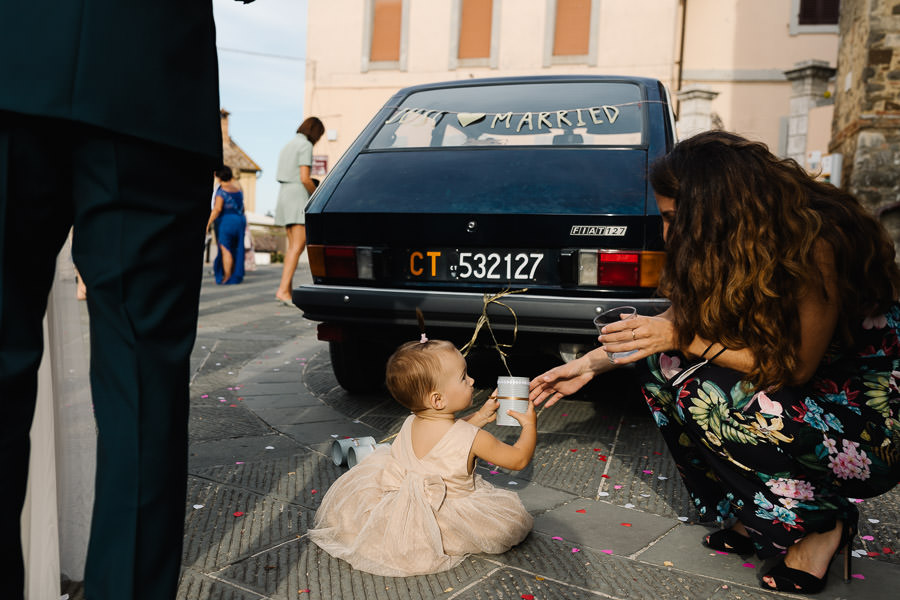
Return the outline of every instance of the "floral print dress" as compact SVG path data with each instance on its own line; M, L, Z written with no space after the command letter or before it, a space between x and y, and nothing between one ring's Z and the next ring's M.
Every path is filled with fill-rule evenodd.
M833 341L813 378L805 386L784 388L771 393L743 386L740 373L710 363L673 385L688 366L680 353L655 354L641 363L644 395L702 520L722 522L735 516L748 528L760 559L777 554L809 533L834 529L836 519L857 519L858 513L852 499L876 496L890 490L900 479L900 367L900 305L895 304L885 315L862 322L853 331L854 341L852 348Z

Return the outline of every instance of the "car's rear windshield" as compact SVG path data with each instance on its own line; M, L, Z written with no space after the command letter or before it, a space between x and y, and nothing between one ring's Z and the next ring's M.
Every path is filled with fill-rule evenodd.
M553 82L473 86L420 91L407 96L386 120L370 144L368 149L435 148L470 146L543 146L566 145L637 146L643 143L644 124L641 88L636 84L624 82Z

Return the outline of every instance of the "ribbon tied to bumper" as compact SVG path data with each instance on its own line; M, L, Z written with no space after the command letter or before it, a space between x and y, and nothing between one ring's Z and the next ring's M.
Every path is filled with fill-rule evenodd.
M387 492L407 493L416 498L421 496L435 512L440 508L446 495L446 486L441 476L437 474L423 474L405 469L395 461L391 461L381 473L381 481L383 489Z

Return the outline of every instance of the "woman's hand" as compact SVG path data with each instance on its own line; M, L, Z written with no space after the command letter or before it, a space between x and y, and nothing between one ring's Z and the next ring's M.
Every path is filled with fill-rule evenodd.
M535 378L530 383L530 398L536 406L547 400L546 406L552 406L562 397L573 394L579 390L592 379L597 372L610 369L614 367L603 350L598 348L579 358L554 368ZM596 370L594 366L600 366Z
M670 313L667 311L657 316L643 316L639 315L627 320L619 321L606 325L598 339L602 345L602 349L608 353L636 352L628 356L620 356L615 359L615 364L626 364L635 362L653 354L678 349L674 327L670 318Z

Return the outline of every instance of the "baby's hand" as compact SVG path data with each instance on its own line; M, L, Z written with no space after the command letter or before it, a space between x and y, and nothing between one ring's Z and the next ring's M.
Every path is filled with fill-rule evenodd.
M536 415L533 402L529 400L528 407L525 413L516 412L508 409L507 414L517 420L521 426L532 425L530 426L536 427Z
M499 402L496 398L497 393L495 389L481 407L467 419L472 424L481 427L496 420L496 412L499 407Z

